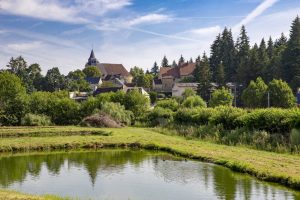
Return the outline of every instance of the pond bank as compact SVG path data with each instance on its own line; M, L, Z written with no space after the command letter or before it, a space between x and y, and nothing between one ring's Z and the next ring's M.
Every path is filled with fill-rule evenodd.
M159 133L152 129L138 128L103 129L72 127L53 127L41 128L19 127L17 128L0 128L0 135L4 133L7 135L11 134L10 137L2 137L0 141L0 152L7 152L42 150L65 149L90 148L119 147L135 147L149 149L156 149L191 158L210 162L225 166L233 170L250 174L261 180L269 181L278 183L300 190L300 155L279 154L270 152L260 151L243 147L237 147L221 145L195 140L187 140L181 137L164 135ZM35 132L34 136L29 135L33 132ZM50 129L51 134L47 135ZM18 132L23 134L16 134Z

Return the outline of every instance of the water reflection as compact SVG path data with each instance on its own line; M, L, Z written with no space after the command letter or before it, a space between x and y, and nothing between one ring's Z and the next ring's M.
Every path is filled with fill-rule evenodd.
M300 200L299 193L260 182L250 177L232 172L225 168L211 164L185 160L176 158L167 154L157 152L118 150L105 150L97 152L80 152L27 155L5 156L0 157L0 187L37 194L50 193L59 195L85 198L106 199L106 198L115 199L217 199L231 200L236 199L291 199Z

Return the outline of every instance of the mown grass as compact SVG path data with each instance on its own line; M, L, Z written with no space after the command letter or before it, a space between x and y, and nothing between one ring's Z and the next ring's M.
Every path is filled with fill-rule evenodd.
M97 129L74 127L55 127L37 128L42 136L50 129L55 130L58 134L57 136L29 137L25 134L36 130L36 128L30 128L4 128L11 133L20 130L24 133L22 137L10 137L0 139L0 152L43 150L66 149L91 148L118 147L137 147L141 148L162 150L185 157L207 161L225 166L233 170L250 174L261 180L275 182L300 190L300 155L280 154L271 152L261 151L244 147L238 147L222 145L196 140L188 140L182 137L176 136L172 136L159 133L154 129L140 128L132 128L110 129L109 128ZM60 136L59 132L74 130L81 132L98 131L109 132L113 133L109 136L93 135L84 134L82 135ZM0 132L5 132L3 128Z
M52 195L35 196L35 195L22 194L18 192L5 190L0 190L0 200L71 200L68 198L63 198Z

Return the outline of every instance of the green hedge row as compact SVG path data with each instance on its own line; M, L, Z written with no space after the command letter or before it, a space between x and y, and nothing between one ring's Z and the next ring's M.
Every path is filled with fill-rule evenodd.
M149 121L159 118L162 118L166 120L170 123L173 123L177 125L193 125L197 126L206 125L222 125L224 129L231 130L244 127L253 130L262 130L266 131L270 133L289 133L296 123L300 118L300 109L295 108L291 109L282 109L278 108L260 109L248 110L232 107L221 106L214 108L184 108L177 110L179 111L174 112L160 108L161 109L154 109L154 111L149 114Z

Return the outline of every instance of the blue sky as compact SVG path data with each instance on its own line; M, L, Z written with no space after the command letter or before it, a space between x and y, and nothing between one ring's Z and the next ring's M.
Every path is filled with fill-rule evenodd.
M96 56L100 62L121 63L128 69L134 66L150 69L155 61L159 63L165 54L171 63L174 59L178 60L181 54L187 59L196 57L205 51L209 54L209 47L216 36L226 26L232 28L235 37L237 36L241 25L245 24L252 43L259 42L262 37L267 38L271 36L277 39L283 31L288 36L291 22L300 12L300 0L295 0L63 0L0 0L0 68L4 68L11 57L21 55L30 63L40 63L44 73L52 67L59 67L63 74L75 69L83 69L92 47L94 48Z

